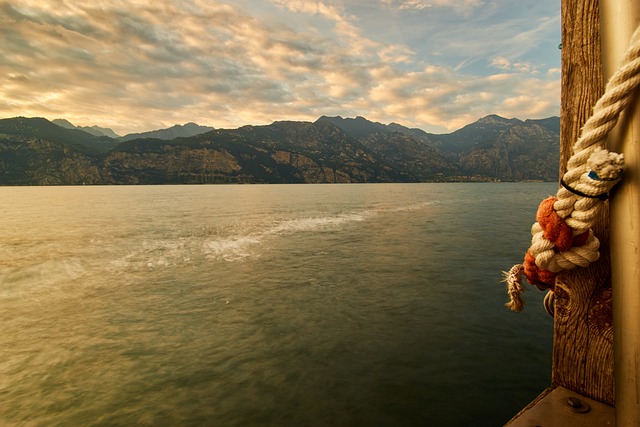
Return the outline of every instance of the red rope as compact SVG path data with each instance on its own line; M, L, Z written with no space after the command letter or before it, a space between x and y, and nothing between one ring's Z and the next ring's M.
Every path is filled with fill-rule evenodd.
M543 234L544 238L554 243L556 251L561 252L567 251L574 246L581 246L585 244L589 235L588 231L574 236L572 230L556 212L553 208L554 203L557 201L557 197L549 197L541 202L536 215L536 219L543 230ZM529 283L536 286L541 289L554 289L555 278L557 274L549 270L540 268L536 264L534 258L528 250L523 263L524 269L524 273Z
M544 232L544 238L554 243L557 249L562 252L571 248L573 244L572 229L565 223L563 219L559 217L553 207L554 203L558 200L556 197L549 197L540 203L536 216L536 220L540 225Z

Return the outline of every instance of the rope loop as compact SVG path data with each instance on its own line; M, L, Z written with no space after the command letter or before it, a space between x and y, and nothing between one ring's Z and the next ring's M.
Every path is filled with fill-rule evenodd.
M561 179L560 184L566 189L577 196L589 198L594 198L599 200L604 201L608 199L608 193L603 193L595 195L589 195L578 190L568 185L564 180L565 179Z
M513 311L521 311L525 306L520 294L526 289L522 285L522 276L526 277L528 282L540 289L553 291L556 276L559 272L577 267L586 267L599 259L599 242L592 230L610 190L621 180L624 163L624 155L608 151L602 147L604 140L617 123L620 113L634 101L640 82L640 25L634 33L621 65L608 82L603 95L594 106L593 114L585 123L579 138L572 147L572 154L567 163L567 171L560 180L561 185L555 197L549 197L540 204L536 216L536 222L531 229L531 245L525 255L523 263L515 265L507 272L503 272L510 300L506 305Z

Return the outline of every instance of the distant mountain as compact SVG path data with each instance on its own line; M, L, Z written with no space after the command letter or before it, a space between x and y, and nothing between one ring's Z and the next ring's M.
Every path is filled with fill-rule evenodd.
M430 145L428 134L422 131L413 130L396 124L386 125L376 122L372 122L360 116L353 119L344 119L340 117L333 117L321 116L316 123L329 123L341 129L350 136L360 141L366 148L389 164L394 169L402 172L404 180L412 182L441 180L452 175L456 175L460 172L456 165L445 157Z
M189 137L208 132L213 130L216 128L205 126L201 126L191 122L184 125L175 125L169 128L140 133L132 133L120 138L121 141L125 141L142 138L153 138L165 140L171 140L180 137Z
M361 117L350 119L323 116L319 119L333 123L352 136L361 139L366 145L368 141L378 140L377 146L371 148L379 151L387 148L385 159L395 156L408 156L402 161L415 172L418 164L428 171L435 172L434 164L429 164L428 160L435 161L441 168L434 176L463 180L488 179L517 181L522 180L532 180L553 181L557 179L559 167L559 141L560 117L554 117L538 120L507 119L497 115L489 115L452 133L440 135L427 133L419 129L411 129L395 123L387 125L369 121ZM394 133L411 137L412 143L406 142L402 144L403 149L389 144ZM410 153L408 149L413 143L435 152L437 156L423 148ZM423 179L429 180L435 178L427 173L417 174ZM411 163L411 159L415 160L425 158L421 163Z
M43 118L18 118L0 120L0 185L61 185L96 184L104 182L98 162L95 157L113 147L113 141L105 137L107 141L78 129L66 129L54 124Z
M384 182L393 182L401 180L401 176L371 156L361 144L334 126L304 122L277 122L267 126L244 126L234 130L222 129L190 137L165 141L157 139L139 139L123 142L106 157L105 165L116 182L127 183L216 183L239 182L274 183Z
M190 124L138 135L160 135L164 137L139 137L134 139L98 137L79 129L67 129L41 118L16 118L0 120L0 185L115 184L214 183L291 183L477 181L557 180L559 152L559 118L531 120L506 119L493 114L452 133L437 135L395 124L386 125L358 117L351 119L324 116L313 122L279 121L267 126L244 126L237 129L216 129ZM169 138L169 131L186 134L207 129L205 133Z
M67 120L63 119L56 119L51 122L67 129L77 129L82 130L95 136L106 136L112 138L118 138L119 136L112 129L95 126L76 126Z
M16 117L18 118L0 119L0 134L11 135L15 137L28 138L37 138L45 140L64 144L74 149L83 154L90 155L94 155L108 151L117 145L117 141L105 136L96 136L77 128L68 129L55 124L43 118L34 118Z
M493 176L502 180L533 180L552 181L557 180L559 167L559 125L560 121L559 117L539 121L529 120L524 122L517 119L507 119L494 114L481 119L452 133L433 138L432 145L446 157L459 166L465 175Z
M531 120L531 119L525 121L525 123L535 124L539 125L552 132L558 134L560 133L560 118L556 116L544 119Z
M373 122L368 120L363 117L359 116L355 118L343 118L339 116L331 117L323 116L318 119L318 121L331 123L345 131L346 133L355 138L360 138L365 137L373 133L380 132L384 133L389 132L388 126L377 122Z

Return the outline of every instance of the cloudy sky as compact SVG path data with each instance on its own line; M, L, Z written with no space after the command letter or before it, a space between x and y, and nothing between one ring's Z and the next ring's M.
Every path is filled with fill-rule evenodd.
M384 123L394 122L436 133L448 133L493 112L509 118L542 118L560 114L560 0L475 0L13 0L0 2L0 118L19 116L67 119L75 124L109 127L121 135L194 122L219 128L266 124L279 120L313 121L322 115L361 116Z

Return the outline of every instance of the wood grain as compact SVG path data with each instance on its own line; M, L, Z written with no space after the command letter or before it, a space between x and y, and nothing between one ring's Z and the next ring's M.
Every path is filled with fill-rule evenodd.
M613 347L612 307L608 234L608 205L603 211L594 228L594 232L601 242L601 259L587 268L577 268L559 275L556 282L552 383L554 387L561 386L607 404L614 405ZM583 125L590 116L594 105L604 91L600 52L600 25L598 0L562 0L562 80L561 103L561 175L566 171L566 163L571 154L571 147L578 138Z

